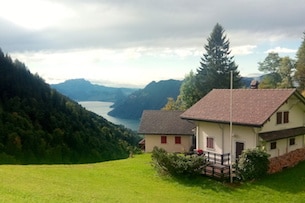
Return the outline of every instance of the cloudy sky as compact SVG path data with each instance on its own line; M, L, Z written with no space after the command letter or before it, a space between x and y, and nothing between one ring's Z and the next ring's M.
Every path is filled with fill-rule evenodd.
M200 59L204 51L203 47L216 23L220 23L224 27L236 63L242 76L250 76L259 74L257 63L264 60L268 52L274 51L283 56L289 56L295 59L295 54L301 44L305 25L305 0L299 0L290 1L284 0L141 0L26 0L0 0L0 47L4 53L8 53L13 58L24 62L32 73L37 73L49 83L56 83L75 78L84 78L96 83L113 86L144 86L153 80L157 81L165 79L183 79L191 70L195 71L199 66Z

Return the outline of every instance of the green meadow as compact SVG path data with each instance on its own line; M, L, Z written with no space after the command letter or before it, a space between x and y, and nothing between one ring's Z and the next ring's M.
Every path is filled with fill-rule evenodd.
M0 165L0 202L167 202L214 202L278 202L305 202L305 161L294 168L286 169L281 173L270 175L261 180L254 181L240 184L230 184L217 181L204 177L200 177L191 180L185 179L177 179L158 175L155 170L150 164L151 160L150 154L141 154L129 159L92 164L68 165Z

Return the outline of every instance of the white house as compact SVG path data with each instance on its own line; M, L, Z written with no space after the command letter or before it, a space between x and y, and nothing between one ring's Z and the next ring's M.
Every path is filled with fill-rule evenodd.
M268 153L273 157L277 157L288 153L297 149L304 148L305 124L305 98L295 89L214 89L204 97L191 107L181 114L181 118L195 122L196 128L196 148L209 152L220 154L232 153L232 160L234 161L241 154L244 149L260 146L265 146ZM232 136L230 139L230 120L232 123ZM230 102L232 97L232 103Z

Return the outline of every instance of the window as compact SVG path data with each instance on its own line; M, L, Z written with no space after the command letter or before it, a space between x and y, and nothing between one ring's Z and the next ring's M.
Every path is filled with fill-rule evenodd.
M295 138L291 138L290 137L289 142L290 147L291 145L295 145Z
M181 137L180 136L176 136L175 139L175 144L181 144Z
M285 111L283 112L277 112L276 116L277 116L276 120L276 124L288 123L289 121L289 111Z
M207 143L206 147L212 149L214 149L214 139L210 137L207 137Z
M167 137L165 136L161 136L161 144L166 144L167 142Z
M276 142L272 142L271 141L270 146L271 151L272 149L276 149Z

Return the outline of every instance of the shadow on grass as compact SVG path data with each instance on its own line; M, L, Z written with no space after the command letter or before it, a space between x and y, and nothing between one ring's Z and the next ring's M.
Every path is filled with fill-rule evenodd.
M187 187L195 187L203 189L210 189L216 191L230 193L240 189L246 189L262 188L266 187L276 191L294 194L301 193L305 192L305 161L300 163L296 166L292 168L285 169L281 172L263 177L261 179L242 183L238 182L230 183L227 181L223 181L205 176L199 176L187 178L185 177L170 177L164 178L168 181L172 181L183 185Z
M269 175L268 175L260 180L254 182L250 184L249 185L261 187L262 186L267 187L280 192L288 192L293 194L303 192L301 193L305 192L305 160L294 167L285 169L281 172L275 174Z
M164 180L165 179L168 181L177 183L182 185L186 187L190 187L199 188L204 189L202 190L209 189L214 191L225 192L230 193L236 189L237 188L233 185L228 184L228 182L219 180L218 179L214 179L210 177L203 175L199 175L201 176L187 177L180 177L174 176L170 177L168 176L164 176Z

